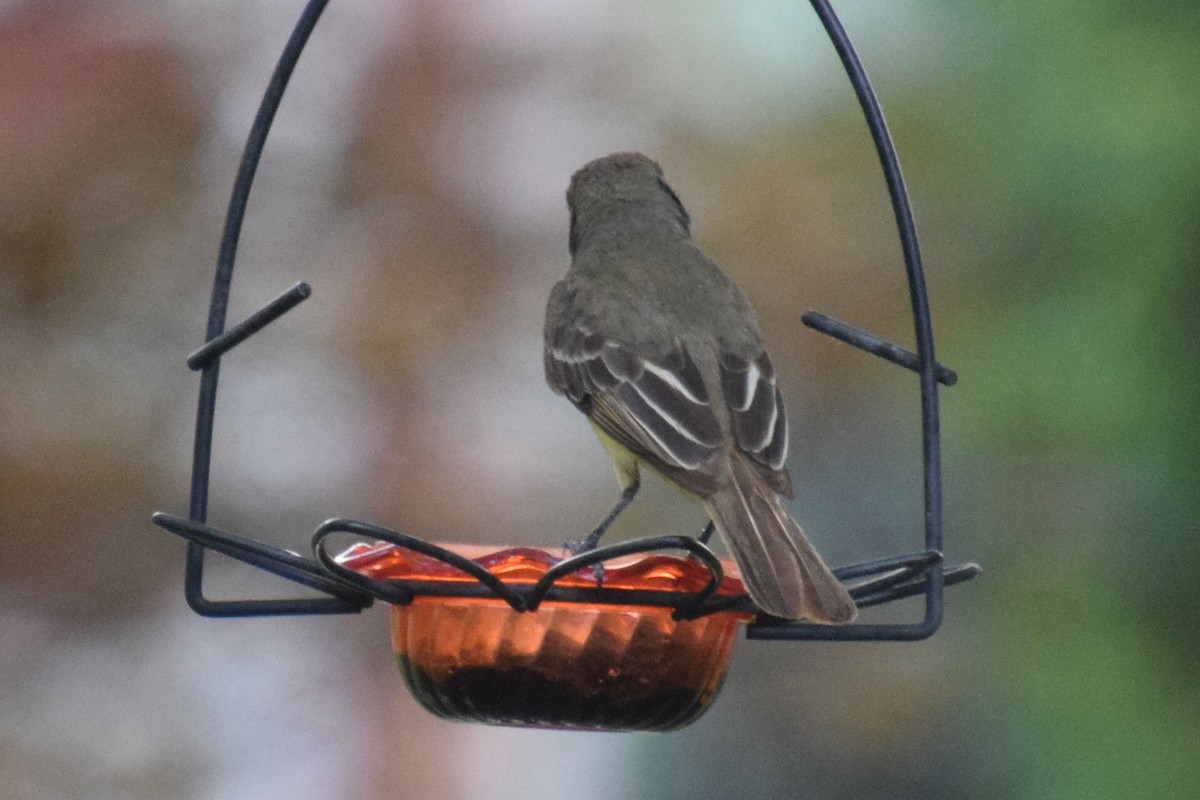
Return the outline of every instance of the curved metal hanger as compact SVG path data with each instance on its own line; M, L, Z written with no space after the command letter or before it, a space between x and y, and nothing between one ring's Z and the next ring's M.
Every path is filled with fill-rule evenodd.
M411 600L412 588L348 575L324 550L324 539L332 533L345 532L383 539L430 554L469 572L454 554L410 536L352 520L331 520L323 524L314 538L316 560L206 525L214 418L220 360L225 353L312 295L310 285L300 282L232 328L225 329L233 266L250 192L264 145L290 76L328 0L309 0L278 62L254 120L238 170L225 223L212 292L205 344L187 357L188 368L201 373L193 455L189 517L157 512L152 521L166 530L189 540L185 576L185 599L198 614L214 617L357 613L378 598L398 604ZM932 636L942 621L944 587L975 577L981 569L973 563L945 569L941 552L943 544L938 384L953 386L957 375L936 362L930 311L915 226L899 163L881 110L850 40L827 0L810 0L843 64L863 110L882 166L899 231L910 292L916 336L916 353L825 315L810 311L801 317L806 326L917 373L920 382L924 484L925 550L836 569L839 579L857 581L849 587L860 608L922 594L925 598L924 618L918 623L828 626L761 618L746 629L748 638L799 640L912 640ZM653 604L674 604L682 617L717 609L706 605L720 574L720 565L704 545L688 537L657 537L603 547L564 562L536 588L536 596L521 593L478 575L480 585L465 584L464 594L492 593L521 608L533 608L543 596L569 599L570 592L552 586L555 576L623 554L673 547L690 550L713 569L714 581L697 595L670 599L623 595L613 602L644 601ZM212 600L203 594L204 552L208 548L324 593L324 597L260 600ZM599 596L592 591L586 599L594 603Z

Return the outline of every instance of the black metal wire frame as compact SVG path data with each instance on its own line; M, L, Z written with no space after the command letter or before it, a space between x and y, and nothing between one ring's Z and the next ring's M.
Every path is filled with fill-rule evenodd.
M211 299L205 344L186 359L188 367L201 373L194 445L189 517L184 518L160 512L152 516L157 525L188 540L185 582L186 601L199 614L213 617L357 613L376 598L403 605L418 595L497 596L519 611L532 611L544 600L673 606L679 619L725 610L756 610L744 595L732 598L715 595L723 575L720 562L704 544L687 536L665 536L617 543L565 559L532 586L505 585L473 561L411 536L355 520L335 519L320 525L313 538L314 559L206 525L212 438L220 359L225 353L312 295L307 283L299 283L234 327L224 329L237 246L251 188L267 135L295 65L328 0L309 0L278 62L251 129L236 178L224 228ZM826 0L810 0L845 68L863 110L880 159L899 230L917 336L915 353L826 315L810 312L801 317L806 326L917 373L920 385L924 482L925 551L834 569L861 608L919 595L925 596L924 618L918 623L827 626L760 617L746 629L748 638L775 640L917 640L933 635L943 619L943 588L969 579L980 573L975 563L948 568L943 565L938 384L953 386L958 376L936 362L930 313L916 231L900 167L884 117L849 38ZM665 550L682 550L705 565L711 574L707 585L696 594L555 586L560 577L626 554ZM336 534L385 541L438 559L477 579L456 584L372 579L341 565L328 553L328 539ZM208 548L320 592L325 596L264 600L211 600L203 594L204 553Z

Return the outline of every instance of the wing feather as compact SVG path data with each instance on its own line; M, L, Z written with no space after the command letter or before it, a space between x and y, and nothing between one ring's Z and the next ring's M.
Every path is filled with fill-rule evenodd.
M776 380L774 368L764 349L753 359L742 358L725 350L720 356L719 367L722 392L730 415L730 428L739 449L745 453L781 494L791 496L791 481L786 469L786 460L788 448L788 430L785 407Z
M674 339L665 351L649 355L637 353L618 341L602 337L582 325L566 326L550 325L546 331L545 366L547 380L553 390L569 397L599 428L651 466L668 475L684 488L701 494L716 488L704 467L723 445L723 433L699 370L683 344Z

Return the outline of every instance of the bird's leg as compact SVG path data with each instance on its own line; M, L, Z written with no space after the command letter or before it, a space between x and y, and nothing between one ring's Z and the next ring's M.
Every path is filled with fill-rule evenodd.
M715 524L710 520L702 532L698 537L698 541L703 544L707 544L715 531Z
M577 541L568 541L565 545L569 551L576 555L595 549L603 535L621 513L625 510L635 497L640 487L640 481L637 477L626 485L617 501L608 513L586 539L581 542Z

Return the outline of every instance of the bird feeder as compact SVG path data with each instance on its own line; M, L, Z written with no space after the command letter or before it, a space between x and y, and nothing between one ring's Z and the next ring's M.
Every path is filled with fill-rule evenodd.
M684 536L645 537L574 554L564 548L438 544L363 521L332 518L313 534L311 558L206 524L217 382L221 361L233 348L311 296L309 283L298 283L241 322L227 329L225 317L239 236L260 155L290 75L328 0L309 0L293 30L261 102L238 171L221 242L204 345L187 357L188 368L201 373L188 516L155 513L154 524L188 540L185 574L185 599L198 614L214 617L358 613L379 600L389 605L393 644L400 672L415 697L427 709L444 718L509 725L604 730L670 730L696 720L717 696L740 630L751 640L911 641L933 635L942 623L944 587L973 578L980 570L974 563L948 568L943 563L938 387L954 385L956 374L937 363L918 241L899 164L878 103L844 29L826 0L810 0L843 64L863 110L881 162L900 235L914 321L915 353L824 314L809 312L801 318L807 327L916 373L920 387L924 484L924 542L919 550L834 569L861 609L919 595L925 599L922 619L905 623L820 625L771 618L756 610L744 592L735 565L714 555L700 539ZM210 549L319 592L321 596L274 599L211 599L203 593L205 556ZM334 537L352 540L333 549Z

